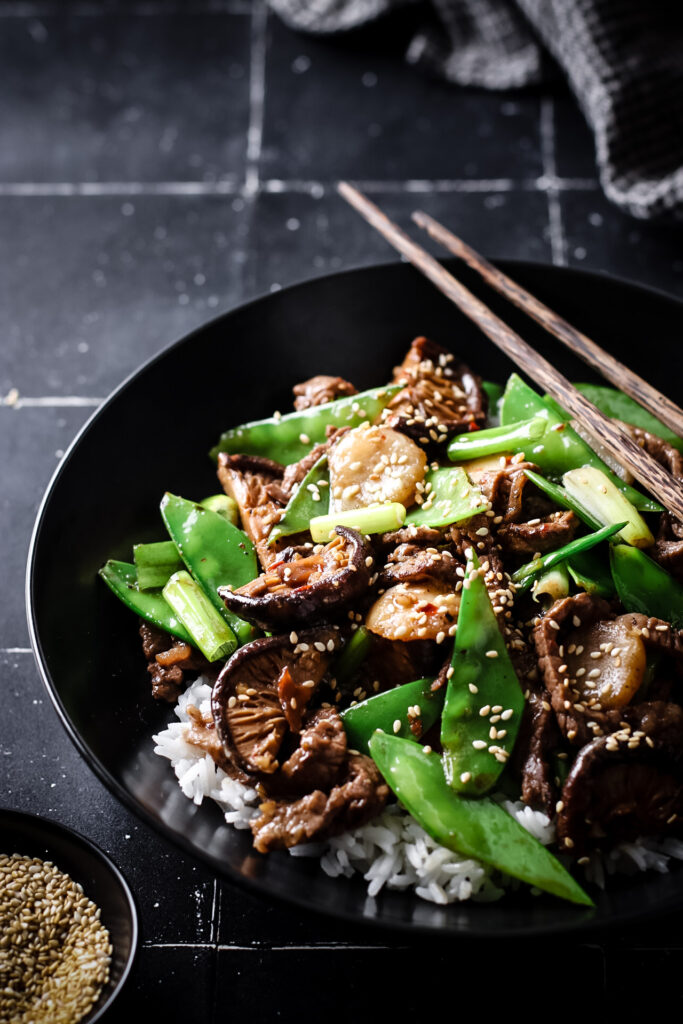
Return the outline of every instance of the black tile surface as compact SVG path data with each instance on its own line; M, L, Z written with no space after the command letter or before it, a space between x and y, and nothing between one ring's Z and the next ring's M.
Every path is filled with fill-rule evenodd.
M242 271L246 241L245 201L240 196L134 196L68 196L34 197L0 196L0 260L4 268L0 282L0 335L3 340L3 357L0 363L0 394L15 386L25 395L105 395L145 359L236 302L242 293Z
M0 181L38 182L55 181L220 181L238 183L244 172L249 111L249 20L245 15L198 14L158 16L130 13L63 17L55 5L56 14L3 20L0 35L0 65L3 69L3 88L0 94L0 121L3 126L3 144L0 150Z
M267 66L265 119L261 171L267 177L335 180L340 177L369 179L512 178L517 180L541 174L538 134L539 99L527 94L506 96L489 93L456 91L405 66L399 53L382 54L340 47L328 41L296 35L271 18Z
M74 750L44 690L29 651L23 603L24 561L37 504L62 452L103 395L148 357L205 320L254 294L320 273L394 258L388 248L335 194L332 183L342 175L369 182L378 202L406 227L413 207L424 207L490 256L560 262L626 276L680 295L683 265L681 229L643 224L622 215L603 198L596 181L592 139L565 86L507 95L452 89L424 77L401 61L410 11L392 39L381 29L330 41L293 34L270 16L264 35L263 0L205 0L190 7L171 0L0 2L0 393L14 405L0 407L0 527L3 586L0 590L0 676L4 698L0 726L0 804L45 813L84 832L113 856L133 886L141 921L141 949L128 989L107 1021L127 1022L142 1013L170 1024L192 1020L373 1020L381 1015L400 1020L435 1011L430 992L436 977L450 994L462 984L468 994L489 994L495 1008L523 981L530 999L527 962L549 964L548 945L446 943L366 930L264 900L224 882L149 829L110 795ZM660 1001L679 1007L678 974L683 946L678 913L595 935L552 942L552 964L571 963L582 1006L639 1007L632 978L656 979ZM556 973L545 968L532 993L557 1009ZM290 994L304 976L308 998Z

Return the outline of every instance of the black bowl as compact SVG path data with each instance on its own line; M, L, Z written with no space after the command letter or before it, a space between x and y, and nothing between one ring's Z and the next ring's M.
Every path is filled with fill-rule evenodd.
M121 991L132 969L138 942L138 925L136 908L130 889L119 870L106 854L80 834L54 821L31 814L0 808L0 852L11 854L15 853L52 861L57 868L82 885L85 895L101 909L101 920L109 932L113 949L111 960L109 978L98 999L87 1015L81 1018L81 1024L93 1024L101 1019Z
M249 835L226 826L216 806L197 807L181 794L168 762L154 755L151 737L169 717L169 708L152 702L134 619L97 578L97 569L109 557L129 559L133 543L164 537L157 506L165 489L195 499L216 491L214 468L206 453L224 428L290 407L292 384L314 373L342 374L361 389L386 381L414 335L426 334L458 353L486 378L504 380L514 367L480 332L410 266L394 263L317 279L259 299L214 320L151 360L119 388L85 426L62 461L39 510L30 553L27 584L31 637L42 675L64 725L87 762L118 798L176 843L218 871L263 894L352 920L402 928L472 935L536 934L625 920L683 903L683 873L645 875L621 882L596 897L596 910L579 909L552 898L513 893L498 904L438 907L405 893L388 892L368 901L362 880L329 879L315 863L283 854L259 855L253 851ZM676 400L683 399L677 373L683 305L663 295L622 281L561 268L510 262L502 265L520 282ZM457 274L574 380L591 377L561 346L457 266Z

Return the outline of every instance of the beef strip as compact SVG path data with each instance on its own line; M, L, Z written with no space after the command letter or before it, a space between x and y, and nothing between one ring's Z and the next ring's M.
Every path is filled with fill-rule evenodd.
M378 581L380 587L389 587L398 582L431 579L441 580L454 586L462 576L463 563L457 560L449 550L440 550L433 547L421 548L416 546L403 544L393 551L386 565L380 573Z
M296 410L303 410L331 402L342 397L357 394L357 390L353 384L338 376L316 375L294 386L293 390L295 397L294 406Z
M319 788L297 800L267 801L260 805L260 815L250 823L256 849L263 854L275 849L289 848L304 842L319 841L363 825L379 814L384 807L390 791L372 760L361 754L349 754L345 760L339 780L328 794Z
M187 672L202 673L211 672L211 666L199 651L182 641L141 619L139 630L142 641L143 652L148 663L147 669L152 679L152 694L154 698L174 703L185 687Z
M273 794L272 783L277 782L279 791L291 796L321 790L328 792L336 782L347 754L346 735L342 721L337 712L330 708L322 708L308 716L300 736L299 745L282 765L279 774L265 786Z
M537 553L543 554L556 549L570 542L573 538L579 523L577 516L571 511L558 511L552 513L546 518L539 521L501 524L498 528L496 538L505 554L515 557L531 558Z
M390 402L385 413L387 425L401 431L423 444L442 444L455 433L463 432L484 424L486 417L486 397L480 385L480 378L473 374L465 364L457 362L452 354L437 344L423 337L418 337L413 342L402 364L394 370L394 381L406 385Z
M557 824L559 843L580 855L589 845L609 836L610 843L651 835L680 834L683 829L683 710L678 704L654 702L629 709L629 721L609 736L596 738L580 751L564 784Z

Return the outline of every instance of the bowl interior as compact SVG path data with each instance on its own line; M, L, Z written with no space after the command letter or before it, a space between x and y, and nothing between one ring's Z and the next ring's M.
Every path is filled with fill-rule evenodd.
M82 885L85 895L101 908L101 919L109 932L113 949L109 979L93 1007L82 1020L83 1024L91 1024L100 1018L122 988L132 967L136 951L138 934L137 915L132 895L123 877L111 861L87 839L53 821L28 814L0 809L0 832L3 853L16 853L53 861L58 868Z
M39 664L52 698L72 738L97 773L121 799L177 843L220 871L266 894L354 920L392 926L483 935L563 930L590 922L619 920L667 905L683 896L683 879L676 874L634 879L600 897L595 911L581 911L557 901L513 895L498 905L436 907L404 893L388 892L368 901L362 880L332 880L307 859L278 854L263 857L253 852L249 836L226 826L215 806L197 807L181 794L168 763L153 754L152 735L169 719L169 708L152 701L135 621L97 579L97 569L109 557L130 559L132 543L165 537L157 506L165 490L198 500L217 490L214 467L206 454L224 428L291 407L291 385L316 373L340 374L361 389L387 381L413 337L424 333L453 351L485 378L503 381L514 367L443 297L407 264L391 264L318 279L264 298L221 317L165 351L126 382L90 421L64 460L39 512L30 559L28 589L30 626ZM678 360L683 306L660 294L607 278L558 268L519 264L501 264L527 288L678 401L681 386L669 370ZM558 344L457 266L457 275L572 379L591 379L591 374Z

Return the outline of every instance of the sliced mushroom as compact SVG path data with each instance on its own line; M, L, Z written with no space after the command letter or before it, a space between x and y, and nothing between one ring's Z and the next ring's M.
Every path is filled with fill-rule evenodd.
M330 511L337 512L387 502L398 502L408 507L414 503L417 486L423 481L427 460L425 452L405 435L383 425L372 426L364 425L348 432L330 449L328 457L330 476Z
M287 628L301 624L312 625L341 615L366 592L369 586L374 562L368 542L354 529L338 526L334 537L329 543L306 554L291 548L281 552L279 560L256 579L235 591L222 587L219 592L228 608L244 619L268 630Z
M279 520L283 503L272 496L269 488L271 484L282 483L284 470L282 466L268 459L252 456L220 453L218 457L218 476L225 492L237 502L243 528L254 544L261 564L265 568L279 557L277 544L269 548L267 541L271 529Z
M280 767L278 756L289 726L281 701L283 671L287 668L292 686L296 688L298 711L306 711L299 704L307 705L328 668L335 651L341 646L341 636L336 626L284 636L258 639L237 650L220 673L212 692L212 710L217 731L227 758L240 769L261 777L273 775Z
M256 849L263 853L276 849L289 848L304 842L324 839L361 826L381 812L389 795L389 790L371 759L361 754L347 756L342 777L329 793L317 789L298 800L268 801L260 805L260 815L250 823Z
M609 836L611 842L633 839L643 836L681 832L683 825L683 709L675 703L655 702L629 709L629 719L615 733L595 739L580 751L563 787L557 825L559 842L578 855L589 845Z
M413 342L403 362L394 372L394 381L406 385L389 403L386 412L386 423L425 444L443 443L454 433L466 431L474 426L481 426L486 419L486 398L480 384L480 378L474 375L465 364L458 362L450 352L424 337L418 337Z
M392 587L379 597L370 609L366 617L366 627L372 632L389 640L411 641L444 638L448 635L451 627L456 623L460 604L460 594L446 584L435 581L417 583L400 583Z

